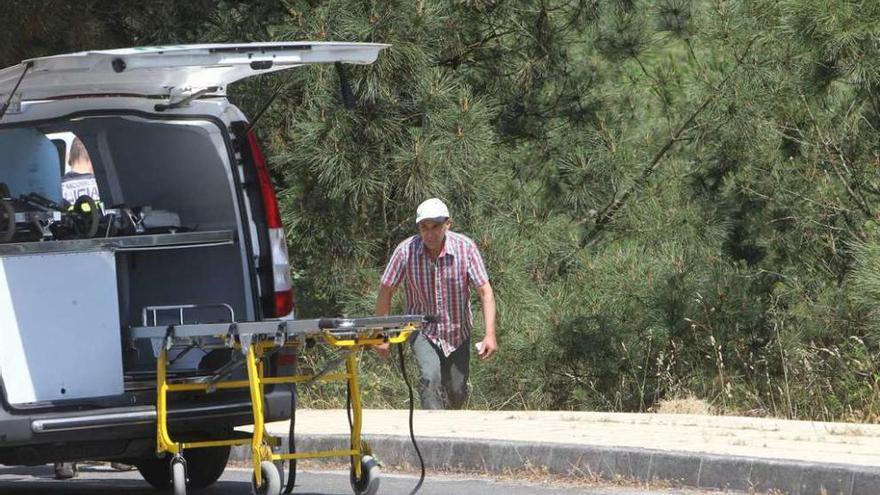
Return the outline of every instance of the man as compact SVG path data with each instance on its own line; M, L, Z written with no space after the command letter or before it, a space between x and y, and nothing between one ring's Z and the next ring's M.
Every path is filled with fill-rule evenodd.
M480 297L485 326L485 337L475 346L481 359L489 359L498 349L495 324L496 309L493 293L481 255L475 243L467 237L450 231L452 223L447 206L439 199L432 197L418 206L416 221L419 233L401 242L395 250L384 272L377 301L376 314L381 316L389 313L393 292L402 281L405 285L407 313L437 316L437 323L428 325L414 335L410 342L420 370L420 394L423 409L461 409L467 400L472 316L470 305L470 292L473 287ZM377 346L378 353L385 358L389 352L389 344Z
M79 197L85 195L90 197L96 201L100 200L97 184L91 159L85 146L79 137L75 137L71 143L68 160L69 170L62 176L62 197L70 204L75 204ZM78 474L77 464L73 462L55 462L54 467L55 479L69 479L74 477ZM113 461L110 466L119 471L127 471L135 467Z
M89 155L82 142L77 136L71 143L68 159L69 171L62 176L62 196L67 203L74 204L80 195L94 195L93 198L97 200L97 186L94 178L93 169ZM77 475L77 465L73 462L56 462L54 465L55 479L70 479Z
M63 175L62 180L62 196L69 204L74 204L80 196L86 195L97 201L100 199L91 159L82 141L76 136L71 144L68 160L69 168L68 172Z

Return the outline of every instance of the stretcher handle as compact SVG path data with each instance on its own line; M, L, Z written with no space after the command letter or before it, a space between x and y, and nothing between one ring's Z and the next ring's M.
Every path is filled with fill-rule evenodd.
M436 316L430 315L425 316L419 315L409 315L405 316L372 317L358 318L322 318L318 320L318 329L325 329L365 328L378 327L392 328L415 322L415 320L421 319L423 323L436 323L438 320Z

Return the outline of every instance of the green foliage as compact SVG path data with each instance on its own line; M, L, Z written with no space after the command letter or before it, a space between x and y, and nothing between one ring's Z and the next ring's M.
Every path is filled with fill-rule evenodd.
M372 313L380 273L395 244L414 233L413 207L426 197L441 196L452 206L455 229L474 238L485 254L498 300L501 352L493 361L473 363L471 407L648 410L660 399L696 394L723 411L807 418L873 420L877 418L880 312L880 228L876 225L880 185L880 43L880 8L875 2L809 0L712 2L700 0L413 1L282 0L262 2L60 2L34 0L12 4L5 19L3 60L109 45L185 42L309 39L389 43L374 65L345 68L358 103L348 110L340 97L340 75L331 67L309 67L245 81L233 88L231 98L251 115L278 89L280 96L258 125L280 193L302 316ZM365 396L368 404L401 406L406 396L390 365L365 356ZM340 405L340 388L309 390L311 405Z

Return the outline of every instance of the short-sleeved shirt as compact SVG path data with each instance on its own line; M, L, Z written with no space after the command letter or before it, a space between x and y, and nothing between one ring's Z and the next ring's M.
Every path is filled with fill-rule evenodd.
M420 236L416 235L401 242L394 251L380 282L386 286L397 287L401 282L405 282L406 312L410 314L432 315L438 317L438 323L425 326L422 331L425 336L440 347L447 357L469 337L473 324L470 302L470 288L479 288L490 281L481 255L474 241L463 235L447 231L444 246L436 260L431 258Z
M81 196L86 195L97 201L100 199L97 182L93 173L77 173L72 171L65 174L62 179L62 197L67 201L72 204Z

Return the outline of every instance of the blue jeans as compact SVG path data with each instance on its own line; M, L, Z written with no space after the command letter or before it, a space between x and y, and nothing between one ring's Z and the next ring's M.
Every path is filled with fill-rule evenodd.
M466 339L451 355L445 356L440 348L418 331L410 339L410 344L416 359L420 373L419 392L423 409L461 409L467 401L469 394L468 383L470 351L470 339Z

